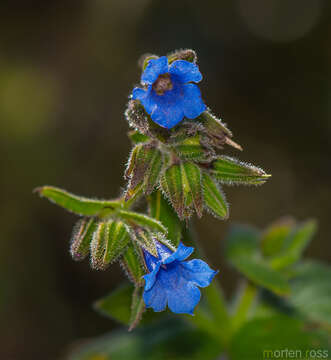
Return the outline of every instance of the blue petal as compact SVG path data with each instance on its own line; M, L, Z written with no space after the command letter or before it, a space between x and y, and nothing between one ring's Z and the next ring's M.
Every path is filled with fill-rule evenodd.
M187 258L191 255L194 250L194 248L192 247L187 247L181 243L180 243L177 249L173 254L166 258L163 262L163 264L168 264L176 260L181 261L185 260Z
M184 313L193 314L193 310L200 300L201 295L199 290L193 282L187 280L182 271L187 272L181 267L179 261L171 264L167 265L166 269L161 267L159 271L153 287L144 292L143 298L147 307L152 307L156 311L160 311L164 310L167 303L171 311L175 313Z
M183 284L183 286L180 291L173 292L168 298L168 306L171 311L178 314L185 313L192 315L195 307L199 302L201 298L201 294L199 289L193 284L189 282Z
M133 89L132 95L132 99L137 100L147 99L145 98L148 96L148 92L145 90L141 88L140 88L137 87Z
M147 66L141 77L141 79L142 83L151 84L153 84L157 79L159 75L163 74L168 72L168 60L166 56L163 56L156 59L152 59L149 61Z
M173 251L167 246L163 244L156 240L155 245L157 249L160 261L163 263L163 261L169 257L169 256L173 254Z
M139 88L135 88L133 89L132 98L134 100L139 100L144 107L147 113L150 114L154 109L157 105L155 103L153 99L153 96L151 96L152 92L152 87L153 86L149 85L147 90L146 90Z
M177 77L182 83L193 82L200 82L202 79L202 75L199 70L198 66L190 62L183 60L177 60L171 64L169 71L169 73Z
M195 259L190 261L184 262L181 263L183 276L189 281L191 281L197 285L201 287L205 287L209 285L214 277L218 272L213 270L208 266L208 264L203 261L199 259Z
M162 283L158 281L156 281L156 282L152 288L148 291L145 290L143 294L143 299L147 308L153 308L154 311L159 312L165 310L167 303L167 297L164 288L162 287Z
M151 112L150 115L153 121L159 125L168 129L172 128L180 122L184 117L183 108L182 97L180 97L176 91L171 90L166 92L162 95L153 94L153 98L155 106Z
M183 99L183 108L184 114L187 118L192 119L193 119L197 117L203 112L206 110L206 107L202 100L200 91L197 85L193 84L184 84L183 87L184 94Z
M151 272L156 268L158 264L161 264L161 259L159 258L157 258L144 249L143 248L143 252L146 265L149 271Z
M145 285L144 290L147 291L151 289L155 283L157 276L158 273L161 265L160 261L155 267L153 271L150 273L143 276L143 277L145 280Z

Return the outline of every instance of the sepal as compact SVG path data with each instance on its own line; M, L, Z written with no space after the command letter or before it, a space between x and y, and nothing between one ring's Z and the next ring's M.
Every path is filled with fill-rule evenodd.
M165 172L160 181L162 190L165 195L170 201L174 209L177 213L180 219L189 218L195 209L198 216L201 217L203 209L201 179L201 172L199 167L191 162L185 162L171 165Z
M148 136L147 136L143 134L136 130L132 130L128 132L128 136L133 144L145 143L151 140L150 139Z
M163 156L160 150L156 148L155 143L151 142L149 143L136 145L132 151L130 157L126 171L125 176L129 180L125 199L129 200L134 189L141 183L144 193L148 195L153 191L155 187L158 182L160 174L162 170L163 160Z
M145 273L143 265L144 263L143 256L141 250L135 243L131 243L127 248L123 255L123 257L121 260L121 265L130 281L134 283L137 286L142 286L143 282L143 276Z
M98 270L103 270L106 266L104 262L104 258L107 240L107 224L104 222L100 222L97 226L96 231L94 232L92 240L90 245L91 261L91 267Z
M221 219L227 219L229 216L229 207L224 194L221 189L219 185L215 182L211 176L210 177L205 171L202 175L202 179L203 195L205 207L209 210L212 214Z
M212 174L216 179L222 183L230 185L234 184L253 185L260 185L264 183L271 175L266 174L262 169L248 163L242 162L230 157L226 156L220 156L212 162L209 169Z
M195 135L197 136L185 137L182 141L175 143L174 148L178 156L183 160L189 160L203 162L207 161L214 155L214 151L205 147L201 145L201 135Z
M79 220L74 227L71 239L70 253L74 261L80 261L84 259L88 254L90 250L90 244L92 240L94 232L97 226L96 218L83 218Z
M183 60L195 63L197 62L197 55L195 51L191 49L181 49L183 50L178 50L168 55L168 60L169 64L177 60Z
M122 222L114 221L110 220L106 222L100 222L97 226L95 231L90 245L91 253L91 266L96 269L101 270L105 269L106 267L120 257L123 253L128 245L130 240L126 225Z
M146 112L140 101L136 100L129 100L127 108L125 112L125 116L130 126L131 127L139 131L140 133L153 139L156 139L162 142L166 142L170 135L170 133L167 129L163 128L155 123Z
M158 255L157 249L155 243L156 234L148 230L140 228L137 228L133 230L132 235L133 239L135 240L138 245L147 251L154 256L157 257Z

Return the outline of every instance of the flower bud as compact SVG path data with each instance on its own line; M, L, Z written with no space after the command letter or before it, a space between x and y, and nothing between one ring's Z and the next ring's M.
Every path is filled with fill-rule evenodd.
M74 260L79 261L83 260L88 254L90 249L90 244L97 224L95 218L83 218L78 221L74 227L72 237L71 239L70 252L71 255Z
M183 60L195 63L197 62L197 56L195 51L191 49L181 49L183 50L178 50L175 52L169 55L168 54L169 64L177 60Z
M202 203L201 171L198 166L190 162L185 162L178 164L174 164L167 169L160 181L162 190L165 195L170 201L173 207L177 213L180 219L189 218L192 214L194 209L196 211L198 216L202 217Z

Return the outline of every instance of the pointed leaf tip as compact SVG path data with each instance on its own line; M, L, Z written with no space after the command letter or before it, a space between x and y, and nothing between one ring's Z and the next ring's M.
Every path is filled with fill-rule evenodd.
M250 164L238 160L227 156L220 156L214 160L210 169L215 178L222 183L230 185L234 184L253 185L259 185L264 183L271 175L267 174L260 168Z

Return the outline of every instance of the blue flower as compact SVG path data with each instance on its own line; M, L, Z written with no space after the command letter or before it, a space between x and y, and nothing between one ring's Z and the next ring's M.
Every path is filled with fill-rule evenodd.
M147 85L147 89L138 88L134 88L132 95L133 100L140 100L146 111L151 117L154 122L163 127L170 129L179 123L185 117L192 119L197 117L207 109L202 99L200 91L197 85L190 83L193 82L197 83L202 80L202 76L197 66L193 63L183 60L174 61L169 67L167 56L164 56L156 59L151 59L142 75L141 82L145 85Z
M145 284L143 298L147 308L153 308L154 311L159 312L165 310L167 305L172 312L177 313L187 313L193 315L193 310L200 300L201 295L198 287L207 287L211 282L217 272L211 269L204 261L197 259L187 261L183 261L190 256L193 251L193 247L187 247L180 243L176 251L172 252L168 247L156 241L156 246L158 253L158 258L143 250L145 260L149 273L144 276Z

